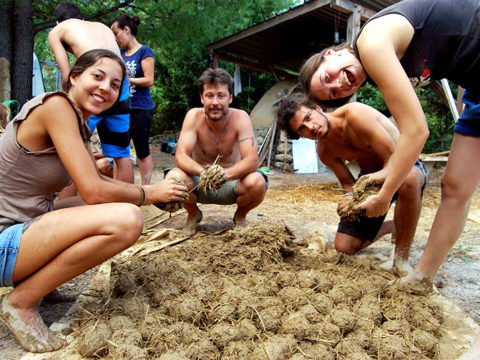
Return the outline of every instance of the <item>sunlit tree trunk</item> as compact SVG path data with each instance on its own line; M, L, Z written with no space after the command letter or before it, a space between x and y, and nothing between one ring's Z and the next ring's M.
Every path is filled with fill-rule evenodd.
M13 31L12 27L13 9L13 0L0 0L0 103L11 98L10 68L10 64L12 63L12 39L11 35Z

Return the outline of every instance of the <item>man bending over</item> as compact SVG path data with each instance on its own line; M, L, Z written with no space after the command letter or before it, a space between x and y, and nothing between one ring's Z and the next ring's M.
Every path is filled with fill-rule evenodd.
M110 28L103 24L98 22L84 21L79 9L72 3L60 3L55 10L57 24L51 31L48 37L49 43L61 72L63 88L67 84L70 67L68 51L78 58L87 51L100 48L109 50L121 57L120 51L113 33ZM128 80L126 77L121 88L122 92L117 103L102 114L90 116L88 124L92 132L97 128L102 144L102 152L105 156L114 158L117 169L116 178L125 182L134 183L133 169L130 158L130 142L129 138L130 118L130 97Z
M375 109L360 103L349 103L330 113L323 112L320 106L313 102L302 93L292 93L281 100L277 112L278 127L285 130L289 138L298 140L299 136L317 141L317 152L321 161L334 172L347 196L340 201L339 209L345 209L352 198L348 196L356 181L346 165L346 161L356 161L363 175L381 170L386 166L395 148L400 133L391 121ZM352 255L372 244L376 239L395 230L395 249L392 271L402 276L409 271L408 258L420 214L422 194L426 181L426 172L422 163L418 160L416 165L410 172L397 192L394 216L394 230L390 222L384 222L385 216L374 218L362 216L357 220L351 221L341 218L335 238L335 247L338 252Z

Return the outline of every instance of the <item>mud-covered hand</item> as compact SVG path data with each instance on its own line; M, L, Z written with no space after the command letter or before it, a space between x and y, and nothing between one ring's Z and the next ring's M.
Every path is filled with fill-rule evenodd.
M354 201L353 197L351 193L346 193L341 199L338 204L337 209L337 213L340 217L344 217L348 215L350 212Z
M188 199L189 195L188 188L183 182L171 178L169 179L165 179L154 185L150 187L148 195L152 194L152 203L162 203L179 202L183 202Z
M183 208L183 202L171 202L169 203L158 203L154 204L155 206L164 211L168 212L173 213Z
M211 165L203 169L200 174L200 178L199 187L200 187L206 190L215 191L219 189L226 181L226 177L225 170L219 165Z
M369 196L362 202L353 208L356 211L364 211L365 215L369 217L378 217L383 215L387 213L389 209L391 199L383 197L379 192L378 194Z

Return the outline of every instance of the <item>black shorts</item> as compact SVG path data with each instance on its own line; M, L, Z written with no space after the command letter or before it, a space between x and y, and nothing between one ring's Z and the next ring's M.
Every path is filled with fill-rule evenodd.
M338 232L353 236L361 239L365 241L370 241L374 240L378 233L385 219L386 214L380 217L372 218L362 215L355 221L349 221L342 218L340 220L337 231ZM422 195L426 184L427 173L423 164L420 160L417 160L415 166L419 168L424 176L425 181L421 189ZM397 199L397 192L392 199L391 204Z
M136 154L139 159L143 159L150 155L149 143L150 131L151 126L153 117L154 110L131 109L130 118L130 135L133 141L134 146Z

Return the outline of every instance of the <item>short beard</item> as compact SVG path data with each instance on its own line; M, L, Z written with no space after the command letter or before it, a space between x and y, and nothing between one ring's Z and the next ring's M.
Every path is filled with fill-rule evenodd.
M207 109L207 110L205 113L207 118L215 122L223 120L226 116L228 112L228 110L226 111L222 108L218 109L215 110L219 110L223 113L221 115L213 117L210 116L210 113L211 109Z

